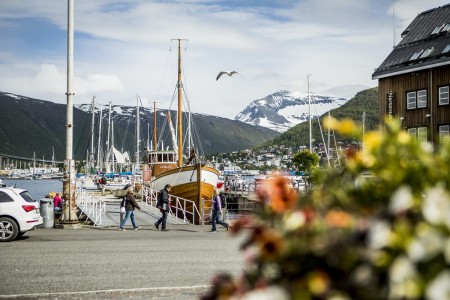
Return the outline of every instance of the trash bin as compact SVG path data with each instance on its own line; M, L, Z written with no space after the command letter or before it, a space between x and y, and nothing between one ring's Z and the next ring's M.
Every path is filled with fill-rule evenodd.
M55 217L54 210L53 199L45 198L40 200L40 213L43 219L43 223L42 227L47 228L52 228L54 227Z

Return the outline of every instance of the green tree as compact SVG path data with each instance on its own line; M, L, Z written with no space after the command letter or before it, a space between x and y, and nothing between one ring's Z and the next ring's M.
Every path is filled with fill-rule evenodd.
M294 155L293 160L292 160L294 165L298 171L304 171L305 173L309 173L316 168L317 168L319 161L319 156L315 153L313 153L308 150L302 150Z

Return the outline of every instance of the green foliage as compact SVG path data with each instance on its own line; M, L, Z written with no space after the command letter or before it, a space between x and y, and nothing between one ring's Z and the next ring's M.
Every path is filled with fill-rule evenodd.
M308 150L302 150L294 155L293 159L293 163L297 170L302 171L309 173L317 167L319 163L319 156L315 153L313 153Z
M292 203L291 190L282 179L272 179L265 190L258 191L263 207L263 213L255 218L240 218L231 228L233 232L244 232L249 233L241 246L246 257L250 257L239 279L224 278L214 283L212 291L216 291L217 297L224 296L244 297L249 299L264 296L268 299L357 299L362 300L395 299L449 299L450 291L450 178L450 139L444 139L433 149L430 144L420 142L406 133L401 127L399 120L386 120L386 127L382 132L374 131L364 135L364 152L348 152L342 169L320 170L314 175L313 188ZM341 132L354 132L347 122L340 122L335 129Z

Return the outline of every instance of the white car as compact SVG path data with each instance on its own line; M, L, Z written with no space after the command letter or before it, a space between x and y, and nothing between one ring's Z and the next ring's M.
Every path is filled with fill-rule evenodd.
M8 242L13 240L22 235L26 232L35 228L43 224L43 219L40 214L40 204L29 195L27 191L22 189L9 187L0 188L0 242Z

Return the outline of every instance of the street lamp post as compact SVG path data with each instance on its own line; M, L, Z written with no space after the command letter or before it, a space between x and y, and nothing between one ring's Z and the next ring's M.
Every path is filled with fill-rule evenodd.
M63 186L63 193L65 201L64 204L64 217L63 226L67 225L68 229L73 224L78 224L78 218L76 212L75 189L75 173L73 157L73 97L74 93L72 91L73 69L73 21L74 17L73 0L68 0L68 15L67 38L67 90L66 94L67 98L67 109L66 132L66 153L65 168Z

